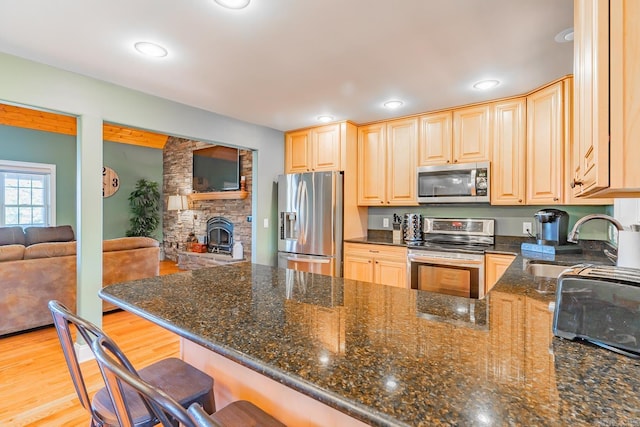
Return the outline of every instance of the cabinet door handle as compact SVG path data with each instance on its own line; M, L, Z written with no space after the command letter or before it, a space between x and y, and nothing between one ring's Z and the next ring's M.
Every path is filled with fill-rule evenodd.
M555 198L554 196L553 201L558 201L559 200L556 196Z
M380 262L376 261L374 262L377 264Z
M522 203L522 199L520 199L519 198L518 203Z
M450 160L447 160L446 163L449 164L450 162Z
M571 188L575 188L577 186L582 186L584 181L580 180L573 179L570 185Z
M379 253L379 251L377 250L369 250L370 253Z
M455 158L454 163L457 163L458 161L458 159L456 159Z

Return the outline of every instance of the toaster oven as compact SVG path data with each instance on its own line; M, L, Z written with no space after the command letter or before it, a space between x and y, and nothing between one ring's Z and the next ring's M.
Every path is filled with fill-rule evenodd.
M640 358L640 270L613 266L577 265L563 272L558 278L553 329L554 335L571 340L583 340L634 358Z

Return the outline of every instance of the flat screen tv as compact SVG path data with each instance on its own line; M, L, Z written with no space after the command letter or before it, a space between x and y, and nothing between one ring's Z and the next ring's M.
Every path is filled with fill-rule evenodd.
M240 189L240 158L239 149L220 145L213 145L210 147L204 148L193 151L193 191L200 192L234 191Z

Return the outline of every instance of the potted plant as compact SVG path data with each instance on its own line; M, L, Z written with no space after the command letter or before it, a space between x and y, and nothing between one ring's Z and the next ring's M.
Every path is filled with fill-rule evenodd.
M160 205L160 195L157 182L147 180L143 178L137 181L135 189L131 193L128 199L132 216L130 219L130 227L125 236L139 236L150 237L159 225L160 219L159 209Z

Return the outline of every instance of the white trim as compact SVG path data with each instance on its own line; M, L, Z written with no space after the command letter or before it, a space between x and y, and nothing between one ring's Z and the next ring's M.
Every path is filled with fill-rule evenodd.
M96 359L88 344L80 344L76 342L74 344L74 348L79 364L86 361Z
M50 226L54 226L57 225L56 218L56 165L54 164L28 162L5 160L0 160L0 171L6 172L45 174L49 176L49 190L47 195L47 214L48 216L47 221Z

